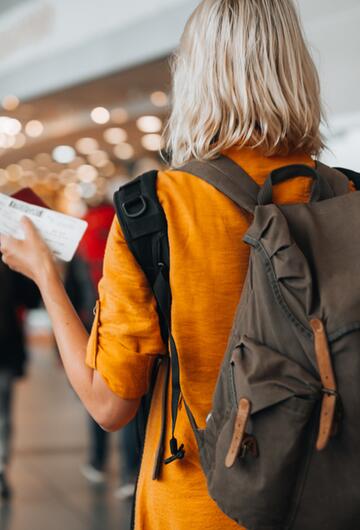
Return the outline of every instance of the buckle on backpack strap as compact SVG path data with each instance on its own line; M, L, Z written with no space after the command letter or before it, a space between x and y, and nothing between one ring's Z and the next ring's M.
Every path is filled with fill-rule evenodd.
M144 197L140 195L137 197L129 200L122 203L122 208L128 218L136 218L142 215L145 211L147 207L146 201Z

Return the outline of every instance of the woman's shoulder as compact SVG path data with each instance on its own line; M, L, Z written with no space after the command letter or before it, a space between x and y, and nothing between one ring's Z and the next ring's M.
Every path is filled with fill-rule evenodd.
M203 179L189 172L182 169L165 169L158 172L157 187L158 196L161 203L166 210L184 208L189 212L194 214L200 210L208 210L209 213L217 209L223 212L224 216L231 215L235 215L239 216L239 208L224 194Z

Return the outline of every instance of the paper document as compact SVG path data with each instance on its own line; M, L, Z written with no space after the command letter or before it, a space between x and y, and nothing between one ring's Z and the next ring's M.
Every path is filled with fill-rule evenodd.
M70 216L53 211L49 209L27 203L0 193L0 234L9 235L18 239L24 239L24 234L20 224L20 221L23 216L28 216L40 233L42 237L54 254L60 259L64 261L71 261L78 246L87 228L87 222Z

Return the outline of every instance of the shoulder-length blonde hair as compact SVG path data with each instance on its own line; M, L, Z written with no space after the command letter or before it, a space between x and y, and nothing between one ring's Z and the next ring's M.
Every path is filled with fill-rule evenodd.
M187 22L179 47L173 62L173 109L166 129L167 147L173 167L177 167L191 158L203 160L214 158L230 147L259 147L267 155L286 155L295 151L302 151L316 156L323 147L320 129L322 114L318 74L305 42L299 18L292 0L203 0Z

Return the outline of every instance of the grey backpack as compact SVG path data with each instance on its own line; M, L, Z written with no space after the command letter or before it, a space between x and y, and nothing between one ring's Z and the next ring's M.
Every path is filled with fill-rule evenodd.
M349 193L349 177L359 177L351 172L343 173L318 163L315 169L305 166L289 166L273 171L261 189L238 165L223 157L213 162L191 162L182 169L205 180L224 193L254 218L243 240L251 247L248 272L219 375L205 430L199 430L189 407L185 404L199 447L200 457L211 497L228 516L250 530L343 530L360 528L360 192ZM116 202L119 218L130 246L142 267L145 261L140 255L145 236L159 242L156 256L152 255L153 266L148 266L147 274L155 294L169 344L172 390L171 394L173 434L170 445L172 455L164 464L186 457L186 448L178 444L175 434L177 410L181 390L178 356L170 322L171 293L168 278L168 251L164 215L146 175L138 180L138 198L133 190L127 197L122 187ZM307 176L313 179L310 202L306 204L276 205L272 203L272 185L297 176ZM164 440L163 431L153 476L157 479L162 459ZM134 228L140 218L143 231ZM167 404L164 390L164 410Z

